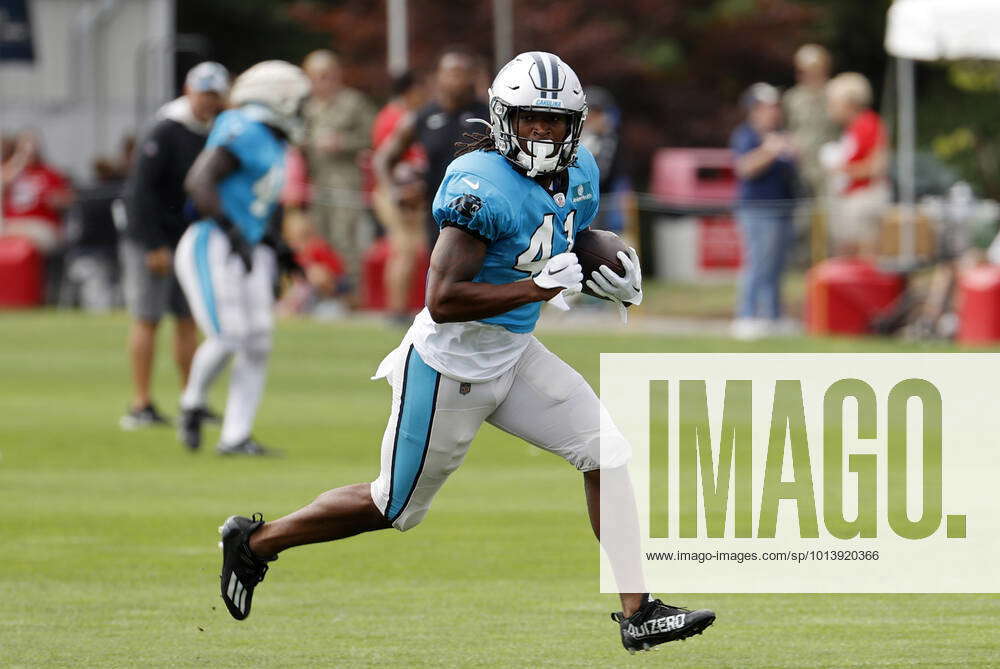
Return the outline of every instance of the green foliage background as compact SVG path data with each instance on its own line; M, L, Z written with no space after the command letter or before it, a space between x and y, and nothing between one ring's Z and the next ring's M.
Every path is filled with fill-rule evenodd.
M722 146L741 117L737 99L746 86L761 79L783 87L793 84L792 55L800 44L813 41L826 45L834 53L836 70L860 71L871 79L883 111L894 111L892 72L883 44L889 0L603 0L552 3L546 0L514 0L516 50L540 49L555 51L572 63L586 83L608 87L623 107L625 144L637 184L644 185L652 152L659 146ZM313 48L329 47L344 56L349 82L381 100L388 96L388 81L385 71L385 2L359 0L177 0L179 32L206 36L210 55L238 71L263 58L275 57L298 61ZM998 82L994 71L984 67L922 65L918 66L919 140L926 164L933 157L952 166L982 193L999 197L996 99ZM492 69L492 3L473 0L410 0L411 64L422 71L430 70L441 47L461 44L482 55ZM185 64L193 64L195 54L185 54Z

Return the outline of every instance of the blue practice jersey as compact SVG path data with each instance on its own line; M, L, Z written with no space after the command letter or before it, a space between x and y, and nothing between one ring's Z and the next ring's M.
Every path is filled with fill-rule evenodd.
M477 151L460 156L449 165L433 203L433 215L439 226L457 226L483 240L487 245L484 264L473 280L477 282L504 284L526 279L538 274L552 256L571 250L576 233L590 225L599 208L599 170L591 153L580 145L576 162L568 169L569 183L566 193L550 193L536 181L517 170L497 152ZM521 306L498 316L482 319L484 323L499 325L513 332L523 333L532 331L539 316L542 303L536 302Z
M264 236L270 219L277 205L284 181L286 142L278 138L274 132L245 109L233 109L221 113L216 119L206 144L206 148L218 146L226 148L239 162L239 168L220 182L219 193L224 213L237 226L249 243L255 244Z

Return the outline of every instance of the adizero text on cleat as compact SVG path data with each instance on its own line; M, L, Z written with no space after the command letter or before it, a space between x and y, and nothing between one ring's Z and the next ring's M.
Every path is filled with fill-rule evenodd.
M715 621L716 615L708 609L693 610L668 605L657 599L649 599L634 614L626 618L621 612L612 613L611 618L620 625L622 645L631 653L648 650L660 644L677 640L683 640L696 634L700 634Z
M250 550L248 543L250 537L264 522L260 514L256 514L251 518L233 516L227 519L220 529L223 557L222 570L220 575L221 595L231 615L238 620L244 620L250 612L254 588L263 580L268 570L268 563L277 559L277 556L258 556Z

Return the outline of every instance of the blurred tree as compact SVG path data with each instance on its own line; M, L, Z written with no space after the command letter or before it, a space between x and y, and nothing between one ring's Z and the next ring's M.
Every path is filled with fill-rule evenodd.
M760 79L788 84L791 76L791 56L801 43L815 37L824 12L816 3L791 0L600 0L584 3L515 0L515 51L539 49L556 52L574 67L585 84L600 84L613 92L623 110L625 139L641 182L652 150L663 145L724 145L739 116L736 100L747 84ZM311 29L329 32L334 48L345 57L354 82L377 94L385 89L384 3L349 0L322 3L302 0L292 4L289 14ZM462 0L447 2L410 2L411 61L417 68L430 69L442 47L458 43L480 54L491 71L492 15L489 2Z
M208 51L202 56L221 62L235 74L262 60L276 58L298 63L304 54L313 49L329 45L331 36L310 29L288 15L291 0L176 0L177 33L203 36L208 42ZM193 55L187 54L178 59L178 70L184 70L194 64Z
M804 4L809 5L820 11L820 19L815 26L815 35L818 42L826 46L833 53L835 71L856 71L865 74L871 81L877 95L883 86L888 60L884 45L887 12L893 0L867 0L863 2L853 2L841 0L803 0Z
M926 73L919 92L918 123L920 143L931 149L937 158L958 170L962 178L972 183L980 194L1000 201L1000 119L995 111L1000 93L1000 62L965 61L954 63L923 66Z
M879 89L886 61L882 48L887 0L844 2L840 0L592 0L588 2L552 2L548 0L515 0L515 51L536 49L557 52L574 67L585 84L601 84L615 95L623 111L623 135L638 182L643 182L652 150L660 146L723 146L740 116L737 101L745 87L758 79L785 86L792 83L791 57L800 44L814 40L832 47L838 68L864 71ZM343 56L348 82L380 98L387 93L385 26L385 3L366 0L178 0L179 31L209 34L219 59L238 70L263 57L281 57L297 62L312 48L325 45ZM413 67L430 71L441 48L459 44L481 55L492 74L492 3L479 0L411 0L409 16L410 56Z

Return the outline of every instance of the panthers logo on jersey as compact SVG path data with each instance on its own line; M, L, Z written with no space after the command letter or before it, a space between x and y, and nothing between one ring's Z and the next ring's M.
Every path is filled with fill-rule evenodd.
M463 194L450 202L448 206L455 211L462 220L471 221L482 207L483 203L482 199L477 196L470 194Z

